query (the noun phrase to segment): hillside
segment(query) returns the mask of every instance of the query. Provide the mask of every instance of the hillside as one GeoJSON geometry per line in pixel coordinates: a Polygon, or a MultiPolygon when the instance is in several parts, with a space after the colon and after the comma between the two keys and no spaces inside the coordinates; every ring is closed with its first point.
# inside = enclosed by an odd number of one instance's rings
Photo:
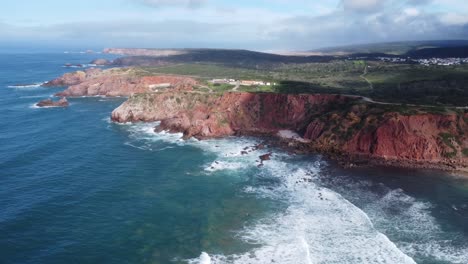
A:
{"type": "Polygon", "coordinates": [[[130,55],[127,57],[120,58],[114,61],[114,64],[118,66],[150,66],[161,65],[169,63],[215,63],[231,65],[251,66],[255,67],[256,65],[263,64],[294,63],[326,62],[335,58],[331,56],[288,56],[261,52],[245,50],[213,49],[174,49],[170,50],[148,49],[106,49],[105,53],[124,55],[130,55]]]}
{"type": "Polygon", "coordinates": [[[431,48],[451,48],[464,46],[468,46],[468,40],[439,40],[437,41],[416,41],[398,42],[378,43],[366,44],[354,45],[335,47],[330,47],[313,50],[311,52],[321,53],[321,54],[330,56],[331,55],[347,55],[359,53],[367,54],[372,53],[382,53],[392,55],[402,55],[422,49],[431,48]]]}

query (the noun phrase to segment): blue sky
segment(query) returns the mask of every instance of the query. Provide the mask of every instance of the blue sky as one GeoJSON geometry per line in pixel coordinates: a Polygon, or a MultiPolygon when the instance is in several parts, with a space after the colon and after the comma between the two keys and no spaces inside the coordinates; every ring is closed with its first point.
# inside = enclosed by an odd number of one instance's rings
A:
{"type": "Polygon", "coordinates": [[[85,0],[75,1],[51,0],[16,0],[1,2],[0,15],[0,46],[9,47],[45,46],[65,48],[144,47],[166,48],[176,47],[242,48],[260,50],[308,50],[321,47],[365,43],[410,40],[468,39],[468,1],[464,0],[258,0],[239,0],[235,1],[221,0],[85,0]]]}

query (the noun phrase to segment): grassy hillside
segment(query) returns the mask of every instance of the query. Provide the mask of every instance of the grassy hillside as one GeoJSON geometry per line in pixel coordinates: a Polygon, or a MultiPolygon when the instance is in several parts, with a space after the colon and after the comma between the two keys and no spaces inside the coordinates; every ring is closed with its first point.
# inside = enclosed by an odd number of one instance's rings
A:
{"type": "MultiPolygon", "coordinates": [[[[277,85],[260,87],[254,86],[242,87],[238,90],[264,92],[299,93],[334,93],[360,95],[370,97],[376,100],[387,102],[395,102],[413,104],[446,105],[466,106],[468,101],[468,65],[446,67],[440,66],[428,66],[400,64],[394,64],[379,62],[333,60],[327,63],[283,64],[270,65],[254,69],[247,67],[231,66],[201,63],[188,63],[156,67],[140,67],[135,73],[141,75],[166,74],[175,74],[195,76],[205,82],[213,78],[228,78],[248,80],[250,79],[267,81],[277,83],[277,85]]],[[[210,87],[215,90],[223,91],[230,90],[229,86],[210,87]]]]}
{"type": "Polygon", "coordinates": [[[121,58],[114,60],[113,64],[120,66],[157,66],[172,63],[211,63],[242,67],[255,68],[260,66],[283,63],[300,63],[323,62],[328,62],[335,58],[334,57],[328,56],[289,56],[244,50],[203,49],[187,49],[181,54],[162,57],[152,56],[130,56],[121,58]]]}

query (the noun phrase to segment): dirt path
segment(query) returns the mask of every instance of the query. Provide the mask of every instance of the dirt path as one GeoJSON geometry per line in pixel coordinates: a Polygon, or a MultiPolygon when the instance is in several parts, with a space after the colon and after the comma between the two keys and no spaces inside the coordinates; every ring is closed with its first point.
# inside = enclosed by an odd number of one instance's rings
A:
{"type": "Polygon", "coordinates": [[[238,89],[240,86],[240,81],[238,81],[237,80],[236,85],[232,90],[233,91],[238,91],[238,89]]]}
{"type": "Polygon", "coordinates": [[[368,66],[366,65],[364,69],[363,75],[362,73],[360,76],[360,78],[364,79],[369,85],[370,90],[372,90],[373,92],[374,88],[372,82],[371,82],[365,77],[368,73],[368,66]]]}

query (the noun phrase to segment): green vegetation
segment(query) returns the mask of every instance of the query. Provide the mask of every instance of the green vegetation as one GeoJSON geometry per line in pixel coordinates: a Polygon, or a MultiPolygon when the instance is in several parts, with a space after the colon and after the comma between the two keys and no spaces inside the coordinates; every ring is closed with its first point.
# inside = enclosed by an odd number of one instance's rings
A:
{"type": "Polygon", "coordinates": [[[411,41],[401,42],[379,43],[370,44],[354,45],[339,47],[324,48],[315,51],[320,52],[326,54],[338,54],[369,53],[381,53],[397,55],[402,55],[407,53],[407,52],[430,48],[454,47],[468,45],[468,41],[447,41],[442,40],[438,41],[411,41]]]}
{"type": "Polygon", "coordinates": [[[328,62],[306,63],[275,63],[258,65],[254,68],[247,66],[229,66],[222,64],[196,63],[176,64],[159,67],[145,67],[137,68],[131,72],[137,75],[173,74],[193,76],[202,80],[207,84],[197,88],[198,90],[220,92],[231,90],[234,86],[225,84],[219,85],[208,84],[208,80],[215,78],[228,78],[244,80],[259,80],[278,83],[276,86],[251,86],[239,87],[238,91],[293,93],[324,93],[357,95],[371,98],[377,101],[407,104],[427,105],[436,106],[430,111],[442,113],[446,111],[444,106],[465,106],[468,101],[468,65],[448,66],[426,66],[410,64],[395,64],[376,61],[361,61],[334,60],[328,62]]]}
{"type": "Polygon", "coordinates": [[[226,84],[215,84],[208,82],[207,86],[212,90],[218,92],[222,92],[231,90],[235,87],[234,85],[226,84]]]}
{"type": "Polygon", "coordinates": [[[454,151],[445,154],[447,158],[452,158],[456,156],[457,154],[457,150],[453,144],[453,140],[457,140],[455,136],[449,133],[441,133],[439,135],[444,143],[446,145],[452,149],[454,151]]]}
{"type": "Polygon", "coordinates": [[[466,148],[462,150],[463,155],[466,157],[468,157],[468,148],[466,148]]]}
{"type": "Polygon", "coordinates": [[[266,76],[269,74],[263,70],[254,70],[246,68],[241,68],[224,66],[219,64],[179,64],[167,66],[159,67],[142,67],[138,69],[141,75],[171,74],[185,75],[197,77],[206,79],[219,78],[248,79],[261,78],[266,76]]]}
{"type": "Polygon", "coordinates": [[[391,64],[375,64],[370,68],[366,77],[373,85],[373,89],[370,93],[369,96],[377,100],[384,100],[392,102],[399,102],[417,104],[438,105],[460,105],[464,106],[468,100],[468,90],[466,86],[468,82],[468,69],[467,65],[453,66],[430,66],[391,64]]]}

